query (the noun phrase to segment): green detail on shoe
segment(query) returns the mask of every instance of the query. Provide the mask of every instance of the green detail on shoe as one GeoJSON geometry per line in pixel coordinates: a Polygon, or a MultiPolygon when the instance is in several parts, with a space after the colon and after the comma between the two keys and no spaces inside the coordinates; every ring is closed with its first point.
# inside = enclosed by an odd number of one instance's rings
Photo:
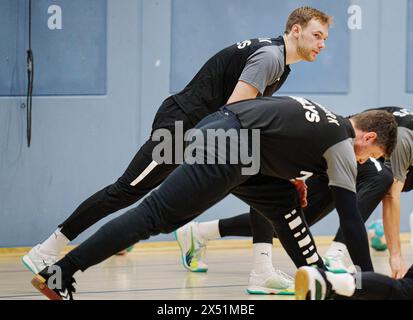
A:
{"type": "Polygon", "coordinates": [[[246,292],[250,294],[259,295],[267,295],[269,294],[261,291],[257,291],[246,289],[246,292]]]}
{"type": "Polygon", "coordinates": [[[191,244],[190,249],[186,252],[185,256],[186,264],[192,272],[192,268],[195,267],[196,270],[196,263],[197,263],[196,259],[193,259],[194,245],[192,230],[192,227],[191,230],[191,244]],[[193,265],[191,264],[194,264],[194,267],[193,265]]]}
{"type": "Polygon", "coordinates": [[[199,268],[195,269],[191,269],[191,272],[200,273],[205,273],[209,270],[208,269],[202,268],[199,268]]]}
{"type": "Polygon", "coordinates": [[[317,280],[315,282],[315,299],[317,300],[321,300],[322,298],[322,287],[321,283],[317,280]]]}
{"type": "Polygon", "coordinates": [[[248,294],[261,295],[295,295],[295,292],[293,290],[289,290],[287,289],[283,291],[281,291],[277,293],[268,293],[263,291],[259,291],[251,290],[247,288],[246,291],[248,294]]]}
{"type": "MultiPolygon", "coordinates": [[[[194,246],[194,244],[192,234],[192,228],[191,230],[191,247],[189,251],[187,252],[185,256],[181,254],[182,265],[183,263],[184,268],[192,272],[200,273],[204,273],[208,271],[208,269],[204,268],[197,268],[196,264],[197,262],[195,257],[195,266],[192,265],[192,263],[193,259],[191,258],[194,246]]],[[[178,235],[177,237],[176,229],[173,233],[174,236],[177,241],[180,248],[181,252],[183,252],[183,250],[178,239],[178,235]]]]}
{"type": "Polygon", "coordinates": [[[26,264],[26,262],[22,259],[24,258],[20,258],[20,259],[24,265],[25,265],[28,270],[29,268],[29,272],[30,271],[34,274],[36,274],[28,264],[26,264]]]}
{"type": "Polygon", "coordinates": [[[349,272],[345,269],[339,269],[331,268],[330,264],[330,260],[328,258],[324,258],[323,260],[326,267],[328,271],[333,273],[338,274],[348,273],[349,272]]]}
{"type": "Polygon", "coordinates": [[[287,291],[282,291],[276,294],[279,295],[295,295],[295,291],[293,290],[285,290],[287,291]]]}
{"type": "Polygon", "coordinates": [[[331,268],[328,266],[326,266],[329,272],[331,272],[335,274],[341,274],[348,273],[348,271],[344,269],[335,269],[331,268]]]}

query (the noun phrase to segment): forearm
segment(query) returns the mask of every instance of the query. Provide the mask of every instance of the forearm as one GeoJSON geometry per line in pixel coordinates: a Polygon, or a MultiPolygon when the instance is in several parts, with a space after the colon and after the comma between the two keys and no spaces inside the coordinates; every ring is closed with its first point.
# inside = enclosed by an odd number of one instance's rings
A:
{"type": "Polygon", "coordinates": [[[382,202],[383,206],[383,222],[385,235],[388,248],[390,256],[401,256],[400,229],[400,195],[403,184],[395,180],[388,194],[387,193],[382,202]]]}

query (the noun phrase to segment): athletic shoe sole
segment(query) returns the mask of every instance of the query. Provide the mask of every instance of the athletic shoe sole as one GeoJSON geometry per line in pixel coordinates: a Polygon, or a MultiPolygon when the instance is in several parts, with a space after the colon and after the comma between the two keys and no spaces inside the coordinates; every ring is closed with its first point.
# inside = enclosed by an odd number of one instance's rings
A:
{"type": "Polygon", "coordinates": [[[310,276],[307,271],[307,270],[303,269],[299,269],[296,274],[295,277],[295,293],[296,300],[308,300],[306,299],[310,297],[311,292],[310,291],[310,283],[309,285],[310,280],[310,276]]]}
{"type": "Polygon", "coordinates": [[[294,290],[290,289],[274,289],[265,287],[257,286],[249,286],[246,290],[247,293],[253,295],[295,295],[295,294],[294,290]]]}
{"type": "Polygon", "coordinates": [[[295,279],[295,284],[296,300],[324,300],[325,298],[326,283],[322,276],[315,268],[309,267],[302,267],[296,272],[295,279]]]}
{"type": "Polygon", "coordinates": [[[46,281],[42,276],[38,275],[37,275],[30,281],[34,288],[35,288],[42,294],[51,300],[62,300],[62,298],[54,291],[48,287],[46,281]]]}
{"type": "Polygon", "coordinates": [[[133,245],[129,247],[124,250],[121,251],[115,254],[115,255],[119,256],[123,256],[132,251],[133,251],[134,246],[133,245]]]}

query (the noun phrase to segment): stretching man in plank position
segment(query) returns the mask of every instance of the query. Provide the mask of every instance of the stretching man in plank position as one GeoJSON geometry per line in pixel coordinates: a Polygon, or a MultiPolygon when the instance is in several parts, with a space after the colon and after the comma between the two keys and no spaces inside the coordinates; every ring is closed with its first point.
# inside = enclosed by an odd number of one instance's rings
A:
{"type": "MultiPolygon", "coordinates": [[[[413,187],[413,156],[411,152],[413,148],[413,113],[407,109],[399,107],[382,107],[373,110],[382,110],[391,113],[394,117],[398,125],[398,141],[395,150],[385,164],[381,161],[370,159],[362,164],[358,164],[357,187],[357,198],[359,211],[364,222],[366,221],[381,201],[383,202],[383,217],[385,233],[390,255],[389,260],[393,278],[398,279],[403,277],[407,269],[402,256],[400,240],[400,193],[410,191],[413,187]]],[[[272,247],[272,238],[275,234],[264,218],[251,212],[251,215],[245,214],[229,218],[199,223],[191,222],[177,230],[175,234],[180,245],[182,256],[190,260],[192,255],[197,257],[203,266],[207,266],[202,256],[206,245],[206,241],[227,236],[252,236],[252,224],[261,231],[258,235],[254,235],[254,245],[269,253],[268,255],[262,255],[256,259],[262,264],[272,265],[271,251],[272,247]]],[[[320,175],[307,180],[308,190],[307,205],[303,210],[305,218],[310,226],[316,223],[334,210],[334,202],[332,192],[328,185],[328,177],[320,175]]],[[[332,244],[325,254],[325,261],[329,271],[336,273],[344,273],[348,271],[343,261],[344,257],[348,252],[341,229],[339,229],[332,244]]],[[[269,286],[248,286],[247,291],[251,293],[274,293],[269,286]]],[[[259,264],[254,264],[254,268],[259,268],[259,264]]],[[[184,263],[185,268],[191,271],[184,263]]]]}
{"type": "Polygon", "coordinates": [[[324,174],[328,176],[343,233],[353,261],[364,271],[373,271],[367,239],[362,220],[357,208],[356,191],[357,162],[364,163],[370,157],[378,158],[385,155],[390,155],[394,148],[397,136],[397,125],[392,115],[384,111],[370,111],[359,114],[349,119],[336,115],[324,107],[303,98],[285,97],[264,97],[231,104],[203,119],[192,136],[195,141],[187,147],[185,162],[178,166],[171,175],[138,206],[106,224],[88,239],[52,266],[44,269],[32,279],[32,285],[50,299],[72,298],[74,275],[79,269],[83,271],[135,243],[161,233],[169,233],[187,223],[231,193],[251,206],[271,222],[283,246],[297,267],[312,265],[324,268],[324,264],[318,253],[309,229],[303,216],[296,189],[290,180],[306,176],[324,174]],[[59,288],[53,285],[54,270],[60,270],[61,279],[59,288]],[[251,155],[251,162],[245,165],[245,155],[251,155]],[[213,140],[207,138],[211,132],[216,135],[213,140]],[[221,143],[215,144],[217,136],[221,143]]]}

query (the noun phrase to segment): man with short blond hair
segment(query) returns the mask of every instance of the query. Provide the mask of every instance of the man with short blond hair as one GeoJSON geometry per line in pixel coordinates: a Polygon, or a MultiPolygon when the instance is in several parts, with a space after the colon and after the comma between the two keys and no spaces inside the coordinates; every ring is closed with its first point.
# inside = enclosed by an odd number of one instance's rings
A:
{"type": "Polygon", "coordinates": [[[299,25],[304,29],[310,21],[314,19],[314,20],[318,20],[321,24],[326,25],[330,27],[333,21],[333,18],[325,13],[315,8],[307,6],[305,6],[296,9],[290,13],[289,17],[288,17],[285,29],[285,34],[289,34],[294,26],[295,25],[299,25]]]}

